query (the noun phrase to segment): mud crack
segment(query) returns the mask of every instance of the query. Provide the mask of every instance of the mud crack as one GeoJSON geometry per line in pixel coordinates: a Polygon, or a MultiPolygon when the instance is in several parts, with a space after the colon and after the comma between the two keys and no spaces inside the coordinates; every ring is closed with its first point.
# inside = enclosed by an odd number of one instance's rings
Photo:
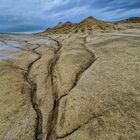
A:
{"type": "MultiPolygon", "coordinates": [[[[71,88],[68,92],[59,98],[58,99],[57,101],[60,102],[61,99],[66,96],[71,92],[71,90],[77,86],[79,79],[80,81],[81,76],[86,70],[90,68],[93,63],[97,60],[97,58],[94,52],[88,49],[86,45],[87,43],[86,38],[87,40],[87,36],[85,37],[84,37],[82,46],[83,46],[84,49],[90,54],[93,59],[92,60],[85,68],[80,70],[77,74],[75,80],[75,82],[74,82],[72,87],[71,88]]],[[[78,126],[68,133],[62,136],[57,136],[56,140],[57,139],[61,139],[66,137],[72,134],[76,131],[78,130],[85,125],[89,123],[91,123],[89,122],[96,118],[100,117],[102,115],[95,116],[94,114],[92,117],[88,119],[88,121],[83,124],[78,126]]]]}
{"type": "Polygon", "coordinates": [[[37,84],[32,80],[31,73],[32,68],[35,63],[40,59],[41,59],[41,57],[42,55],[38,52],[35,50],[41,46],[39,44],[38,47],[35,48],[31,50],[32,52],[38,56],[37,58],[28,65],[28,69],[24,76],[25,79],[31,87],[31,93],[30,98],[31,96],[31,102],[32,106],[36,113],[37,118],[36,116],[35,132],[35,139],[38,140],[42,140],[42,114],[40,109],[39,108],[37,97],[36,93],[37,91],[37,84]]]}
{"type": "MultiPolygon", "coordinates": [[[[84,43],[82,44],[85,50],[90,54],[93,59],[93,61],[92,61],[84,68],[80,70],[76,76],[75,81],[72,86],[70,90],[64,95],[59,98],[58,99],[58,94],[57,83],[55,83],[55,77],[54,73],[55,67],[60,56],[60,50],[62,46],[62,44],[58,41],[52,38],[49,39],[51,39],[57,43],[57,46],[59,46],[59,48],[56,52],[56,57],[51,61],[50,68],[51,81],[52,87],[52,91],[54,99],[54,105],[52,110],[50,114],[50,116],[48,122],[48,126],[49,130],[47,135],[46,140],[57,140],[55,139],[60,138],[62,137],[58,137],[56,133],[56,129],[58,114],[58,110],[60,101],[63,97],[67,96],[72,89],[76,86],[80,78],[84,71],[86,71],[96,60],[95,54],[86,47],[86,36],[84,39],[84,43]]],[[[83,126],[79,126],[76,128],[71,132],[70,133],[65,135],[64,137],[65,137],[71,134],[77,130],[81,127],[83,126]]],[[[89,123],[90,120],[94,118],[93,117],[87,121],[89,122],[84,123],[86,124],[89,123]]]]}
{"type": "Polygon", "coordinates": [[[103,115],[99,115],[97,116],[93,115],[93,116],[86,121],[86,122],[81,125],[78,126],[71,131],[66,134],[62,136],[57,137],[57,139],[61,139],[69,136],[84,126],[88,124],[93,120],[101,117],[103,115]]]}
{"type": "Polygon", "coordinates": [[[49,38],[57,44],[58,48],[55,52],[54,50],[55,56],[50,62],[49,68],[48,72],[49,70],[49,74],[51,77],[51,83],[52,91],[53,101],[54,99],[53,107],[49,116],[48,123],[48,133],[46,139],[47,140],[56,140],[56,134],[55,129],[57,121],[58,111],[59,101],[58,103],[57,98],[58,94],[57,87],[55,80],[54,70],[58,60],[59,60],[60,54],[60,49],[62,48],[62,44],[58,41],[50,37],[49,38]]]}
{"type": "Polygon", "coordinates": [[[80,79],[81,75],[88,69],[90,68],[93,63],[97,60],[97,58],[95,54],[96,53],[94,53],[86,47],[87,41],[86,42],[87,37],[88,36],[84,37],[82,47],[83,45],[83,47],[91,56],[92,57],[92,61],[90,62],[89,63],[86,67],[80,70],[77,74],[74,82],[72,86],[69,91],[57,99],[59,102],[63,97],[67,96],[70,92],[77,84],[80,79]]]}

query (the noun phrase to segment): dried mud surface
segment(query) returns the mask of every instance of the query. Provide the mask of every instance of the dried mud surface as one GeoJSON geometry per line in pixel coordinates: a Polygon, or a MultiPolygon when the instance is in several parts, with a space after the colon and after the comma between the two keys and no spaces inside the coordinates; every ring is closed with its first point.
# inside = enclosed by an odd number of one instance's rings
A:
{"type": "Polygon", "coordinates": [[[99,32],[94,33],[58,35],[44,36],[38,34],[34,35],[19,35],[1,34],[0,37],[0,125],[0,140],[63,140],[136,140],[140,139],[140,56],[140,31],[130,29],[132,30],[118,31],[107,31],[103,33],[99,32]]]}

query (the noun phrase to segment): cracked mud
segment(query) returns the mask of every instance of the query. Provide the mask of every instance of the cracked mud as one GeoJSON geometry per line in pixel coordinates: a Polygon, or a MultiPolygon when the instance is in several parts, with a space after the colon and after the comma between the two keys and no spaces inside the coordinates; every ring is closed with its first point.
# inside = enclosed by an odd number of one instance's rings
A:
{"type": "Polygon", "coordinates": [[[78,139],[87,140],[116,140],[120,139],[127,140],[135,140],[140,138],[140,88],[140,72],[140,40],[139,42],[140,32],[135,35],[133,29],[132,32],[108,32],[84,35],[82,34],[63,35],[59,36],[23,35],[1,35],[0,40],[0,69],[0,135],[0,139],[5,140],[61,140],[80,140],[78,139]]]}

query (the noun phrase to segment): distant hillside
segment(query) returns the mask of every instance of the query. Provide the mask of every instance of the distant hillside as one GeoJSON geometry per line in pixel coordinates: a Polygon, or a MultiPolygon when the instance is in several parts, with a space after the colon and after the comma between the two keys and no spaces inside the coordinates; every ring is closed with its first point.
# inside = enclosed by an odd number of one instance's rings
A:
{"type": "Polygon", "coordinates": [[[136,23],[140,23],[140,18],[134,17],[135,18],[131,18],[124,20],[116,22],[107,22],[96,19],[94,17],[90,16],[83,20],[79,23],[73,23],[69,22],[63,23],[62,22],[58,23],[55,27],[51,28],[49,28],[40,34],[43,34],[41,35],[50,34],[59,34],[76,33],[86,33],[86,32],[88,33],[93,32],[99,30],[103,31],[104,30],[117,30],[124,29],[124,27],[119,26],[122,24],[136,23]]]}
{"type": "Polygon", "coordinates": [[[140,18],[138,17],[133,17],[123,20],[118,22],[122,23],[140,23],[140,18]]]}

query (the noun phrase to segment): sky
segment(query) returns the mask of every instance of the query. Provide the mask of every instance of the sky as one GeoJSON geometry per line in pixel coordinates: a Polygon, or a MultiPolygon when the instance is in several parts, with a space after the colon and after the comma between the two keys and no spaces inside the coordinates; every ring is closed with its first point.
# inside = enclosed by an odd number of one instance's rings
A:
{"type": "Polygon", "coordinates": [[[104,20],[107,21],[114,21],[123,19],[131,17],[140,17],[140,0],[0,0],[0,32],[31,32],[40,31],[53,26],[57,24],[59,22],[64,22],[69,21],[74,22],[78,22],[85,18],[89,16],[92,16],[98,19],[104,20]]]}

